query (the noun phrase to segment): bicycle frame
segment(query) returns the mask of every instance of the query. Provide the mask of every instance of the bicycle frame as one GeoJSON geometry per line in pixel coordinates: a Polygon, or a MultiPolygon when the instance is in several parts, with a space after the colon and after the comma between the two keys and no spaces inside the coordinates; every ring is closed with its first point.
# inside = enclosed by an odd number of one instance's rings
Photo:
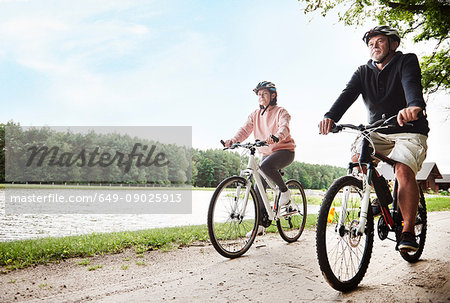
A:
{"type": "Polygon", "coordinates": [[[402,258],[411,263],[418,261],[423,251],[425,243],[427,226],[427,212],[424,196],[419,186],[419,203],[414,225],[413,235],[415,239],[416,245],[407,243],[403,233],[403,220],[398,201],[398,180],[396,180],[392,191],[383,176],[379,174],[376,168],[376,162],[380,160],[394,167],[398,162],[377,152],[370,134],[381,129],[392,129],[398,127],[395,115],[387,119],[383,116],[380,120],[376,121],[369,125],[337,124],[331,129],[331,133],[337,133],[345,129],[355,130],[359,134],[357,140],[362,139],[358,161],[349,163],[348,170],[348,175],[337,178],[330,187],[323,198],[318,218],[316,233],[316,241],[317,255],[320,268],[325,279],[334,289],[341,291],[349,291],[358,286],[367,271],[374,246],[374,235],[376,230],[380,240],[390,239],[396,243],[395,249],[399,251],[402,258]],[[375,196],[371,192],[372,186],[375,190],[376,198],[379,202],[381,212],[376,229],[374,225],[375,217],[380,212],[372,213],[371,200],[375,196]],[[390,231],[395,233],[395,239],[389,238],[390,231]]]}
{"type": "Polygon", "coordinates": [[[252,148],[250,155],[247,166],[247,168],[241,171],[241,177],[247,177],[247,186],[245,196],[245,201],[244,214],[247,205],[250,189],[251,183],[251,178],[253,177],[257,186],[256,185],[255,191],[258,191],[268,214],[269,220],[273,220],[276,218],[276,214],[270,205],[270,200],[264,190],[262,179],[266,181],[268,185],[275,193],[275,200],[276,202],[279,195],[279,190],[277,186],[268,178],[260,168],[258,164],[255,159],[254,152],[255,152],[252,148]]]}
{"type": "Polygon", "coordinates": [[[297,241],[305,228],[307,212],[306,196],[300,183],[292,179],[287,181],[286,185],[292,194],[286,204],[279,210],[279,200],[282,193],[275,183],[262,171],[255,158],[256,148],[269,145],[266,141],[255,140],[255,143],[234,143],[227,147],[225,142],[221,141],[226,149],[244,148],[250,150],[250,154],[246,168],[241,170],[240,176],[231,176],[224,179],[217,187],[212,196],[208,212],[208,232],[212,245],[223,257],[234,258],[239,257],[249,249],[257,235],[261,233],[260,226],[269,227],[274,220],[279,233],[282,239],[289,243],[297,241]],[[265,180],[269,188],[274,191],[266,193],[263,184],[265,180]]]}
{"type": "MultiPolygon", "coordinates": [[[[359,161],[349,163],[348,174],[351,175],[355,167],[360,167],[363,174],[363,194],[361,204],[360,222],[357,231],[357,235],[363,235],[365,231],[365,227],[367,222],[367,215],[370,204],[370,197],[372,185],[377,193],[385,191],[385,189],[379,188],[375,179],[379,179],[380,177],[377,170],[376,170],[374,161],[372,158],[368,139],[364,137],[363,139],[359,161]]],[[[391,215],[389,211],[388,203],[379,198],[383,217],[388,226],[393,230],[395,226],[395,221],[393,217],[395,212],[391,215]]],[[[344,189],[344,190],[338,226],[339,231],[344,225],[345,215],[347,211],[348,189],[344,189]]],[[[374,157],[394,167],[397,162],[375,151],[374,157]]],[[[395,181],[393,203],[393,210],[397,210],[397,199],[396,195],[397,183],[395,181]]]]}

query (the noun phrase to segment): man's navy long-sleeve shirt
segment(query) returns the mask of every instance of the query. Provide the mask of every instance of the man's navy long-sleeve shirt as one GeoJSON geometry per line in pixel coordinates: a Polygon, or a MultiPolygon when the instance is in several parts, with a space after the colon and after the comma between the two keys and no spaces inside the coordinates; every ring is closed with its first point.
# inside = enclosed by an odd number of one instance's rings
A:
{"type": "MultiPolygon", "coordinates": [[[[425,109],[426,105],[422,93],[421,76],[421,72],[418,60],[416,54],[403,54],[400,52],[396,52],[392,59],[381,71],[374,65],[371,60],[365,65],[360,66],[354,74],[344,90],[326,114],[324,116],[338,122],[349,107],[353,104],[361,93],[364,101],[369,113],[369,123],[372,123],[382,118],[383,113],[387,118],[397,114],[402,109],[411,106],[417,106],[425,109]]],[[[416,121],[412,121],[413,126],[409,127],[407,126],[379,131],[385,133],[399,133],[403,132],[416,133],[427,135],[429,131],[428,122],[423,115],[416,121]]]]}

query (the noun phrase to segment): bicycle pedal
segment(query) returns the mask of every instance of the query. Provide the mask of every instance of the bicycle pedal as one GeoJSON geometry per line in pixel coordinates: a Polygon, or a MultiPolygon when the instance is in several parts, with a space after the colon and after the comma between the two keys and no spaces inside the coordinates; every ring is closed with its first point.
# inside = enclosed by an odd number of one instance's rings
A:
{"type": "Polygon", "coordinates": [[[282,208],[284,209],[279,212],[279,217],[283,217],[291,215],[298,213],[298,212],[295,208],[290,205],[286,205],[288,206],[282,208]]]}

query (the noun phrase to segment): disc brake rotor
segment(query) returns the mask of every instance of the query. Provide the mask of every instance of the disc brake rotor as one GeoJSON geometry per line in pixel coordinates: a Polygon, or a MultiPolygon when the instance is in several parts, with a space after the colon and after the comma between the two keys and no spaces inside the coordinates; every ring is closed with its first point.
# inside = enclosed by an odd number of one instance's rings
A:
{"type": "Polygon", "coordinates": [[[349,242],[352,247],[356,247],[359,245],[361,238],[361,236],[357,234],[358,227],[359,225],[359,221],[357,220],[353,220],[350,226],[350,231],[348,235],[349,239],[349,242]]]}

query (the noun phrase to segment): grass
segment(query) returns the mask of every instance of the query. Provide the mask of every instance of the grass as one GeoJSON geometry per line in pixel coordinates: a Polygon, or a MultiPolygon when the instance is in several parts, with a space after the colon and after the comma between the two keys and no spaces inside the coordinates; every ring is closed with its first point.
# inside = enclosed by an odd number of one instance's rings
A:
{"type": "MultiPolygon", "coordinates": [[[[316,225],[317,219],[318,214],[308,214],[307,217],[305,225],[305,229],[314,229],[316,225]]],[[[275,220],[274,222],[273,220],[271,227],[270,225],[266,230],[266,232],[271,233],[269,232],[277,233],[278,231],[275,220]]]]}
{"type": "Polygon", "coordinates": [[[88,271],[91,271],[103,268],[103,265],[102,264],[99,264],[95,265],[88,267],[88,271]]]}
{"type": "Polygon", "coordinates": [[[437,211],[450,211],[450,197],[448,196],[437,196],[435,197],[425,197],[428,212],[437,211]]]}
{"type": "MultiPolygon", "coordinates": [[[[57,238],[48,237],[44,238],[4,242],[0,242],[0,267],[0,271],[5,272],[38,264],[45,264],[55,262],[69,258],[85,258],[76,264],[83,266],[91,265],[88,257],[99,255],[119,253],[129,248],[133,248],[137,258],[143,258],[145,251],[158,250],[168,250],[182,246],[188,246],[194,242],[201,241],[209,241],[206,225],[193,226],[162,228],[135,231],[108,233],[96,233],[92,234],[57,238]]],[[[428,211],[450,211],[450,197],[426,197],[428,211]]],[[[318,216],[310,214],[307,218],[306,229],[314,229],[318,216]]],[[[276,224],[272,224],[266,232],[277,232],[276,224]]],[[[102,265],[93,265],[88,267],[88,270],[102,269],[102,265]]],[[[123,259],[127,262],[132,259],[123,259]]]]}
{"type": "Polygon", "coordinates": [[[306,199],[308,205],[320,205],[322,201],[323,197],[317,196],[307,196],[306,199]]]}
{"type": "Polygon", "coordinates": [[[90,260],[87,258],[77,263],[78,265],[82,266],[86,266],[90,264],[90,260]]]}
{"type": "MultiPolygon", "coordinates": [[[[101,233],[57,238],[51,237],[36,239],[2,242],[0,242],[0,265],[5,267],[2,271],[7,271],[27,267],[36,264],[44,264],[77,257],[82,258],[109,253],[119,253],[128,248],[133,247],[138,257],[146,251],[161,249],[166,250],[176,247],[183,246],[187,246],[195,241],[208,241],[208,234],[206,225],[200,226],[194,226],[163,228],[129,232],[101,233]]],[[[77,264],[88,266],[89,262],[85,260],[77,264]]]]}

